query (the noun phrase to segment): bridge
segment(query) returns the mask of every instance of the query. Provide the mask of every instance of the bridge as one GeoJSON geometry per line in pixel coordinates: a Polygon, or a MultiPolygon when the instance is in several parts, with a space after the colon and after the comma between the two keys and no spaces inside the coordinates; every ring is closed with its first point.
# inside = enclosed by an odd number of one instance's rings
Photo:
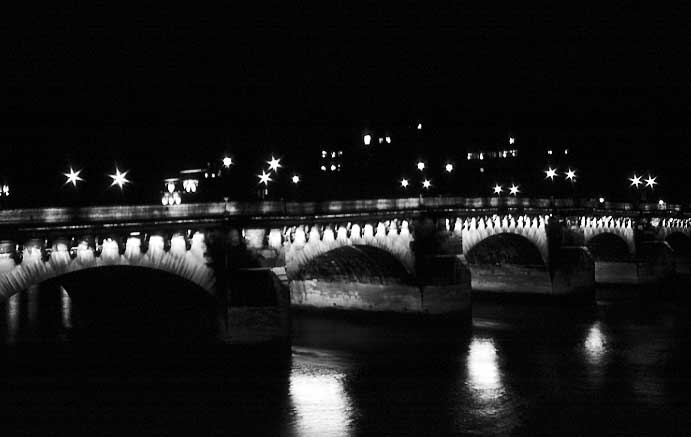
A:
{"type": "MultiPolygon", "coordinates": [[[[168,206],[126,206],[0,210],[0,300],[5,300],[36,283],[74,278],[87,271],[91,275],[118,267],[119,271],[161,271],[193,285],[220,305],[225,325],[242,331],[250,312],[259,307],[287,305],[309,307],[442,314],[468,313],[471,289],[478,292],[539,294],[590,299],[596,283],[647,284],[665,280],[676,272],[688,274],[691,256],[691,215],[678,205],[612,203],[574,199],[420,197],[416,198],[312,202],[222,202],[168,206]],[[272,279],[262,279],[272,291],[258,293],[247,278],[269,272],[272,279]]],[[[272,316],[284,326],[286,315],[279,312],[272,316]]]]}

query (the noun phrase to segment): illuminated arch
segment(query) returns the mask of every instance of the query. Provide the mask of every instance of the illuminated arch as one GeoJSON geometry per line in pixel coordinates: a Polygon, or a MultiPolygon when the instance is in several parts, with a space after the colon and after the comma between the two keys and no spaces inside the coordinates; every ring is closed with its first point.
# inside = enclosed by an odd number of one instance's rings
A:
{"type": "Polygon", "coordinates": [[[74,257],[70,257],[70,251],[65,242],[59,242],[54,245],[47,260],[43,261],[40,247],[24,247],[22,259],[18,264],[7,254],[0,255],[0,301],[5,299],[33,285],[74,272],[108,266],[134,266],[164,271],[188,280],[210,293],[215,291],[215,278],[213,270],[208,266],[204,257],[205,249],[203,234],[197,233],[192,239],[191,249],[187,250],[184,236],[173,237],[169,251],[164,251],[164,239],[159,236],[152,236],[149,241],[149,247],[145,254],[140,251],[141,241],[137,238],[129,238],[125,244],[124,253],[120,254],[120,248],[117,242],[109,239],[103,241],[99,255],[87,243],[81,243],[74,257]]]}
{"type": "Polygon", "coordinates": [[[279,230],[272,230],[269,235],[269,245],[277,249],[282,248],[285,254],[286,270],[289,278],[295,278],[302,268],[313,259],[334,249],[347,246],[371,246],[387,252],[400,262],[409,274],[414,271],[414,256],[410,248],[410,243],[413,239],[408,227],[407,221],[403,220],[400,224],[395,219],[387,222],[381,222],[375,227],[369,223],[363,226],[356,224],[331,227],[312,226],[307,233],[305,227],[300,226],[285,231],[283,236],[279,230]]]}
{"type": "Polygon", "coordinates": [[[471,264],[483,264],[487,265],[506,264],[529,265],[545,265],[541,252],[535,243],[522,235],[514,233],[499,233],[487,237],[476,244],[465,254],[466,260],[471,264]]]}
{"type": "Polygon", "coordinates": [[[314,257],[297,272],[294,279],[303,280],[315,279],[334,280],[345,280],[354,282],[401,283],[410,282],[410,274],[404,265],[394,256],[389,252],[377,247],[365,245],[348,245],[338,247],[314,257]]]}
{"type": "Polygon", "coordinates": [[[582,217],[580,221],[580,227],[584,235],[584,241],[587,247],[592,239],[602,234],[612,234],[621,238],[627,244],[629,255],[633,256],[635,253],[635,245],[633,228],[631,219],[616,218],[610,217],[601,217],[597,218],[591,217],[582,217]]]}
{"type": "Polygon", "coordinates": [[[510,215],[506,216],[496,216],[467,219],[463,220],[457,218],[454,228],[454,234],[462,236],[463,254],[468,254],[475,246],[484,240],[492,236],[502,234],[514,234],[519,235],[526,239],[536,247],[540,254],[543,264],[549,260],[548,251],[547,238],[545,229],[546,217],[532,217],[524,216],[514,217],[510,215]]]}

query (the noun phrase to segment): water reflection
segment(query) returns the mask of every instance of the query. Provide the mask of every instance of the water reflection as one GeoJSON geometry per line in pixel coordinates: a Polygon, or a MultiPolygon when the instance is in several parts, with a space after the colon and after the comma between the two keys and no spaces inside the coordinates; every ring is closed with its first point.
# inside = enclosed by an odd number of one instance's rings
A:
{"type": "Polygon", "coordinates": [[[606,335],[603,331],[600,321],[597,321],[592,324],[584,341],[584,349],[588,362],[592,365],[599,365],[603,363],[607,350],[607,339],[606,335]]]}
{"type": "Polygon", "coordinates": [[[9,298],[7,302],[7,344],[13,344],[16,342],[19,329],[20,301],[20,296],[22,296],[18,293],[9,298]]]}
{"type": "Polygon", "coordinates": [[[62,327],[69,330],[72,326],[72,304],[70,296],[64,288],[60,285],[61,301],[61,313],[62,327]]]}
{"type": "Polygon", "coordinates": [[[316,369],[312,366],[308,369],[297,364],[292,370],[289,383],[290,387],[290,395],[296,416],[296,430],[300,436],[318,436],[347,435],[350,427],[350,401],[343,385],[344,374],[336,370],[326,368],[316,369]]]}
{"type": "Polygon", "coordinates": [[[473,338],[469,348],[467,359],[468,378],[468,382],[475,396],[484,401],[493,400],[502,395],[503,391],[499,369],[497,351],[493,339],[487,338],[473,338]]]}

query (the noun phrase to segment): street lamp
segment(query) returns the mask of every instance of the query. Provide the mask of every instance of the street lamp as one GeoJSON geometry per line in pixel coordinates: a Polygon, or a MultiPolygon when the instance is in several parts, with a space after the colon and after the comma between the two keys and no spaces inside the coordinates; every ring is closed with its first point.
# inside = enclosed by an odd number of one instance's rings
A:
{"type": "Polygon", "coordinates": [[[409,181],[405,178],[403,178],[400,182],[400,183],[403,188],[407,188],[409,184],[409,181]]]}
{"type": "Polygon", "coordinates": [[[224,167],[229,168],[233,163],[232,158],[228,156],[224,156],[222,160],[222,163],[224,167]]]}
{"type": "Polygon", "coordinates": [[[297,175],[293,175],[291,179],[292,183],[297,184],[300,182],[300,177],[297,175]]]}
{"type": "Polygon", "coordinates": [[[495,184],[495,186],[493,188],[493,193],[499,195],[503,192],[503,189],[501,185],[497,184],[495,184]]]}
{"type": "Polygon", "coordinates": [[[423,171],[425,168],[425,163],[421,161],[418,161],[417,164],[417,169],[421,171],[423,171]]]}
{"type": "Polygon", "coordinates": [[[447,163],[445,166],[445,168],[446,172],[450,173],[452,172],[454,167],[453,166],[451,163],[447,163]]]}
{"type": "Polygon", "coordinates": [[[130,181],[126,178],[126,174],[130,171],[120,172],[116,165],[116,170],[115,174],[109,175],[108,176],[113,179],[113,181],[110,186],[118,185],[121,190],[125,184],[130,183],[130,181]]]}
{"type": "Polygon", "coordinates": [[[520,192],[519,187],[514,184],[513,183],[509,190],[510,191],[509,194],[515,196],[520,192]]]}
{"type": "Polygon", "coordinates": [[[555,176],[557,176],[557,169],[553,169],[550,167],[547,168],[549,169],[545,171],[546,175],[545,179],[549,178],[549,179],[553,181],[555,176]]]}
{"type": "Polygon", "coordinates": [[[431,187],[431,181],[427,179],[425,179],[422,184],[423,186],[423,188],[428,189],[431,187]]]}

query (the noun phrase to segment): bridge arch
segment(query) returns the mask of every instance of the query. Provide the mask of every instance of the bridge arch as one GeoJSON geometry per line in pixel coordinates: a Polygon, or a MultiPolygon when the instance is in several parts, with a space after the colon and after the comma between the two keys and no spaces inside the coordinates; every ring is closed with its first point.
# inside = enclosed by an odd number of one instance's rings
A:
{"type": "MultiPolygon", "coordinates": [[[[610,217],[581,217],[580,226],[583,232],[585,245],[592,249],[591,246],[595,247],[591,242],[593,239],[603,234],[609,234],[620,238],[626,245],[629,256],[635,255],[635,248],[634,233],[631,219],[616,218],[610,217]]],[[[614,245],[616,240],[610,240],[614,245]]],[[[592,254],[597,258],[596,253],[592,254]]]]}
{"type": "MultiPolygon", "coordinates": [[[[454,228],[454,233],[462,238],[463,253],[467,256],[473,248],[483,241],[493,236],[505,234],[513,234],[519,236],[528,241],[538,250],[543,264],[549,259],[546,230],[545,229],[546,217],[538,217],[518,216],[520,217],[494,215],[490,217],[473,218],[462,220],[457,218],[454,228]]],[[[501,239],[491,242],[496,245],[500,242],[520,241],[502,236],[501,239]]]]}
{"type": "MultiPolygon", "coordinates": [[[[306,227],[299,226],[286,232],[284,238],[283,248],[285,252],[286,270],[289,278],[294,278],[298,276],[301,269],[312,260],[321,255],[338,248],[352,246],[367,246],[377,248],[390,254],[402,265],[409,274],[414,271],[414,256],[410,248],[410,243],[413,239],[406,221],[392,220],[388,222],[379,222],[376,228],[370,223],[363,226],[356,224],[341,225],[336,227],[328,226],[322,228],[318,226],[312,226],[307,232],[306,227]]],[[[282,239],[278,230],[272,230],[269,236],[269,244],[275,247],[280,247],[282,239]]]]}
{"type": "Polygon", "coordinates": [[[623,236],[612,232],[601,232],[586,240],[586,244],[592,255],[595,261],[620,261],[629,259],[633,254],[629,245],[623,236]]]}
{"type": "Polygon", "coordinates": [[[529,265],[536,265],[545,266],[545,261],[537,245],[531,240],[520,234],[519,233],[499,233],[489,236],[475,244],[465,255],[467,261],[471,264],[495,265],[502,264],[529,265]]]}
{"type": "Polygon", "coordinates": [[[409,283],[411,279],[410,273],[402,263],[389,252],[378,247],[365,245],[344,245],[318,255],[302,266],[293,279],[304,280],[314,279],[331,280],[344,280],[352,282],[401,283],[409,283]]]}
{"type": "Polygon", "coordinates": [[[665,236],[664,240],[671,246],[674,251],[675,255],[685,256],[687,257],[691,256],[691,237],[688,233],[682,232],[671,232],[665,236]]]}
{"type": "Polygon", "coordinates": [[[132,266],[164,271],[192,282],[212,294],[215,286],[215,277],[212,269],[208,267],[204,255],[206,251],[203,234],[197,232],[192,238],[189,250],[184,235],[175,235],[170,239],[169,250],[165,250],[167,243],[161,235],[152,235],[148,241],[148,251],[142,252],[142,240],[137,236],[131,236],[123,243],[109,237],[100,243],[93,244],[87,239],[83,239],[76,248],[70,248],[66,239],[56,239],[51,248],[40,247],[38,240],[30,240],[18,255],[14,250],[13,244],[5,242],[0,250],[0,300],[3,300],[33,285],[79,271],[112,266],[132,266]]]}

